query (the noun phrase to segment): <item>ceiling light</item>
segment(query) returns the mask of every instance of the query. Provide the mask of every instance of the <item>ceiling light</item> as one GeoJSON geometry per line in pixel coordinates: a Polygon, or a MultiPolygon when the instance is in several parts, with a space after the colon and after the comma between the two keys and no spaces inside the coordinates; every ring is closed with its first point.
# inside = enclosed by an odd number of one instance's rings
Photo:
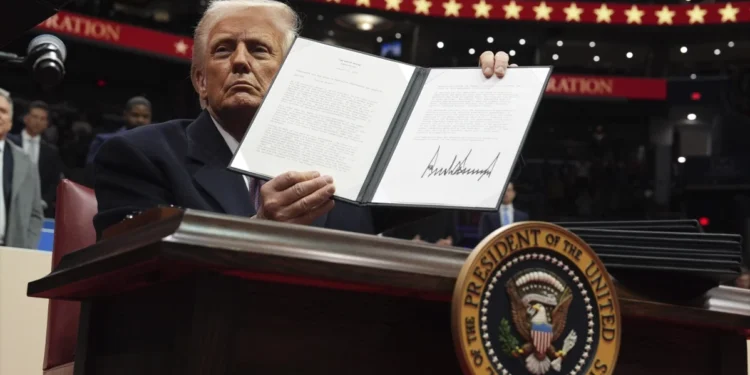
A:
{"type": "Polygon", "coordinates": [[[509,53],[510,56],[514,56],[516,55],[516,51],[514,50],[510,50],[509,53]]]}
{"type": "Polygon", "coordinates": [[[682,164],[686,162],[686,158],[683,156],[679,156],[677,159],[678,163],[682,164]]]}
{"type": "Polygon", "coordinates": [[[714,55],[718,55],[717,56],[721,54],[720,48],[719,50],[718,48],[714,50],[714,55]]]}
{"type": "Polygon", "coordinates": [[[697,119],[697,118],[696,114],[692,113],[691,113],[687,115],[687,119],[691,121],[693,121],[697,119]]]}
{"type": "Polygon", "coordinates": [[[730,47],[731,48],[735,46],[735,43],[733,41],[729,41],[728,43],[728,47],[730,47]]]}
{"type": "Polygon", "coordinates": [[[630,59],[633,57],[633,53],[631,52],[627,52],[626,55],[627,58],[630,59]]]}
{"type": "Polygon", "coordinates": [[[683,54],[688,52],[688,48],[686,46],[682,46],[680,49],[680,52],[683,53],[683,54]]]}
{"type": "Polygon", "coordinates": [[[333,30],[329,30],[327,34],[329,35],[327,36],[331,36],[331,37],[335,35],[333,34],[335,34],[333,30]]]}
{"type": "Polygon", "coordinates": [[[564,46],[563,45],[563,41],[562,40],[558,40],[557,42],[557,46],[560,47],[564,46]]]}
{"type": "Polygon", "coordinates": [[[600,61],[600,57],[597,55],[593,57],[593,61],[597,62],[600,61]]]}
{"type": "Polygon", "coordinates": [[[494,38],[490,36],[490,37],[487,38],[487,43],[492,43],[494,42],[494,38]]]}
{"type": "Polygon", "coordinates": [[[437,48],[442,49],[444,47],[444,43],[442,41],[438,41],[437,44],[437,48]]]}
{"type": "Polygon", "coordinates": [[[317,18],[318,21],[322,21],[324,18],[324,16],[322,15],[318,15],[317,18]]]}
{"type": "Polygon", "coordinates": [[[558,54],[553,54],[552,57],[553,60],[558,60],[559,58],[558,54]]]}
{"type": "Polygon", "coordinates": [[[596,44],[594,41],[591,41],[589,44],[590,47],[593,48],[597,45],[596,44]]]}
{"type": "Polygon", "coordinates": [[[470,48],[468,52],[469,52],[470,55],[474,55],[475,54],[475,50],[474,48],[470,48]]]}
{"type": "Polygon", "coordinates": [[[396,33],[395,36],[396,39],[401,39],[401,35],[402,37],[401,33],[396,33]]]}
{"type": "Polygon", "coordinates": [[[378,43],[382,43],[383,39],[382,37],[378,36],[376,39],[376,40],[378,43]]]}
{"type": "Polygon", "coordinates": [[[519,42],[520,45],[525,45],[526,43],[525,39],[520,39],[519,42]]]}
{"type": "Polygon", "coordinates": [[[360,30],[367,31],[372,30],[373,26],[372,23],[366,22],[362,22],[357,25],[357,26],[360,30]]]}
{"type": "Polygon", "coordinates": [[[690,75],[690,79],[695,80],[697,77],[697,75],[693,73],[693,74],[690,75]]]}

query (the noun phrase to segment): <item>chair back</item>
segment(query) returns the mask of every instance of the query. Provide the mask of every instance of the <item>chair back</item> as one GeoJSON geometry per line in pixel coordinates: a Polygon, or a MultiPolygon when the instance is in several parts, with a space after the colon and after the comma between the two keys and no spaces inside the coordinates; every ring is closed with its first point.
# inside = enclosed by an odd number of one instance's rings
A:
{"type": "MultiPolygon", "coordinates": [[[[94,244],[96,240],[96,234],[93,224],[93,218],[97,211],[97,201],[93,190],[64,178],[57,187],[57,201],[53,250],[52,259],[52,270],[56,267],[64,255],[94,244]]],[[[49,305],[46,345],[43,369],[46,371],[59,366],[69,364],[74,361],[80,313],[80,302],[50,300],[49,305]]]]}

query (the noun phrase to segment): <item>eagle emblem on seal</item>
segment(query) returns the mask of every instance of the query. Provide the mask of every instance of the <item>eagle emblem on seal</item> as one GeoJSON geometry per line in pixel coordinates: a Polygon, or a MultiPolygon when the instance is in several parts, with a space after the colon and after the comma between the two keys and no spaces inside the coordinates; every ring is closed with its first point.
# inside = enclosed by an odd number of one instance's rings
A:
{"type": "Polygon", "coordinates": [[[500,339],[505,354],[524,360],[526,369],[532,374],[537,375],[547,374],[552,368],[559,373],[565,355],[576,345],[577,335],[574,330],[570,330],[564,340],[560,349],[556,348],[554,344],[565,333],[568,311],[574,296],[570,289],[557,276],[542,269],[532,269],[519,272],[505,284],[510,303],[513,326],[523,341],[519,343],[518,339],[513,335],[506,319],[501,320],[500,339]]]}

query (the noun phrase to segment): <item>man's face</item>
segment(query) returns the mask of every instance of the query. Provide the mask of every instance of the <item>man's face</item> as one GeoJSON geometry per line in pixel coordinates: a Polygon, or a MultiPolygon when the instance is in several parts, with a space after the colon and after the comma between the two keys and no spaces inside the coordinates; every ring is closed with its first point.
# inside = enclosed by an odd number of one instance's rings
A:
{"type": "Polygon", "coordinates": [[[4,97],[0,97],[0,139],[4,139],[7,134],[11,129],[12,125],[11,112],[11,105],[9,101],[4,97]]]}
{"type": "Polygon", "coordinates": [[[513,201],[516,195],[513,183],[508,183],[505,193],[503,196],[503,204],[511,204],[513,201]]]}
{"type": "Polygon", "coordinates": [[[26,116],[24,116],[24,123],[27,131],[30,135],[35,136],[40,134],[46,130],[48,126],[48,111],[44,109],[40,108],[32,108],[26,116]]]}
{"type": "Polygon", "coordinates": [[[126,110],[124,115],[127,125],[127,127],[131,129],[139,126],[151,124],[151,109],[147,106],[143,104],[137,104],[132,106],[129,110],[126,110]]]}
{"type": "Polygon", "coordinates": [[[201,98],[207,101],[209,108],[215,115],[236,116],[246,114],[248,124],[253,113],[259,106],[283,60],[283,41],[284,35],[274,20],[278,17],[276,10],[262,7],[252,7],[236,13],[220,21],[209,31],[207,48],[204,57],[204,67],[195,72],[201,98]]]}

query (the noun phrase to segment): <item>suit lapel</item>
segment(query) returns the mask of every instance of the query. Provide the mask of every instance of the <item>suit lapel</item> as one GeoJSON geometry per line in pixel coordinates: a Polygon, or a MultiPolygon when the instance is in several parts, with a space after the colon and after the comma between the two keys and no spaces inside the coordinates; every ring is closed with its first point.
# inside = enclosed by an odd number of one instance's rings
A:
{"type": "Polygon", "coordinates": [[[227,167],[231,160],[232,154],[223,138],[216,128],[210,116],[207,111],[203,111],[199,117],[187,127],[188,141],[188,156],[192,164],[192,176],[195,182],[199,186],[213,199],[219,204],[225,213],[240,216],[251,216],[255,214],[250,195],[242,175],[228,170],[227,167]]]}
{"type": "Polygon", "coordinates": [[[13,154],[13,175],[11,191],[11,203],[19,193],[23,187],[23,184],[26,179],[26,174],[31,172],[31,163],[24,151],[16,146],[6,142],[6,147],[10,147],[10,150],[13,154]]]}

